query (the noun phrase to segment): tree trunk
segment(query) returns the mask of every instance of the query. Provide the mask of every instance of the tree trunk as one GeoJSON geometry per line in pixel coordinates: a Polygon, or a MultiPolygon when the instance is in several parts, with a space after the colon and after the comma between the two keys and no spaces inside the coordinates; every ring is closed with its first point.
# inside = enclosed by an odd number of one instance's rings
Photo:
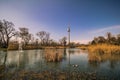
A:
{"type": "Polygon", "coordinates": [[[7,49],[9,45],[9,38],[7,38],[6,47],[7,49]]]}

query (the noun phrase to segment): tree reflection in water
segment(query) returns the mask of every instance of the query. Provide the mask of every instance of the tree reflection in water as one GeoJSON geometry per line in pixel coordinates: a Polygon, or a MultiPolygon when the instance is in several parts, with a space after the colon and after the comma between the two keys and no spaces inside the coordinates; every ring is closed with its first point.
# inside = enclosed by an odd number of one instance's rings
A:
{"type": "Polygon", "coordinates": [[[120,55],[119,54],[115,55],[117,54],[105,54],[93,53],[89,53],[88,56],[89,63],[92,67],[93,66],[97,68],[99,65],[100,67],[100,64],[105,62],[108,61],[109,61],[109,65],[112,69],[113,68],[118,64],[119,64],[120,60],[120,55]]]}

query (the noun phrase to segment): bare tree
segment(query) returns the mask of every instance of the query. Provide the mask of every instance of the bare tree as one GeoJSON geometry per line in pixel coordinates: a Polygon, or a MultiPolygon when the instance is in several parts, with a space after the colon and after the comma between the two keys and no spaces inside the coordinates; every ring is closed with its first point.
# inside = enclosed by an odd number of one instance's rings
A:
{"type": "Polygon", "coordinates": [[[107,34],[107,41],[109,44],[112,37],[112,34],[109,32],[107,32],[106,36],[107,34]]]}
{"type": "Polygon", "coordinates": [[[2,36],[0,32],[0,48],[2,45],[2,36]]]}
{"type": "Polygon", "coordinates": [[[47,45],[49,45],[50,35],[50,33],[46,33],[44,40],[44,43],[47,45]]]}
{"type": "Polygon", "coordinates": [[[20,35],[19,31],[16,31],[16,35],[13,37],[15,37],[15,41],[18,42],[18,37],[19,39],[20,35]]]}
{"type": "Polygon", "coordinates": [[[51,46],[57,46],[58,44],[55,40],[51,39],[50,38],[49,43],[51,46]]]}
{"type": "Polygon", "coordinates": [[[117,38],[114,36],[112,36],[110,40],[110,44],[112,44],[116,45],[117,43],[117,38]]]}
{"type": "Polygon", "coordinates": [[[35,45],[38,46],[39,42],[37,38],[35,41],[35,45]]]}
{"type": "Polygon", "coordinates": [[[26,46],[31,38],[31,35],[33,35],[29,33],[29,29],[24,27],[23,28],[19,28],[20,32],[19,31],[20,36],[24,41],[24,42],[26,46]]]}
{"type": "Polygon", "coordinates": [[[44,40],[46,35],[46,31],[41,31],[36,34],[40,39],[41,41],[42,46],[44,44],[44,40]]]}
{"type": "Polygon", "coordinates": [[[10,39],[14,36],[16,35],[16,30],[15,32],[14,24],[11,22],[4,20],[2,21],[0,21],[0,31],[1,39],[4,45],[3,47],[7,48],[9,44],[10,39]]]}
{"type": "Polygon", "coordinates": [[[118,34],[117,37],[117,44],[120,45],[120,34],[118,34]]]}
{"type": "Polygon", "coordinates": [[[98,43],[105,43],[106,41],[106,40],[103,36],[99,36],[98,39],[98,43]]]}
{"type": "Polygon", "coordinates": [[[94,40],[90,43],[93,44],[98,44],[99,43],[99,39],[96,37],[94,37],[94,40]]]}
{"type": "Polygon", "coordinates": [[[1,34],[2,28],[2,24],[0,20],[0,48],[2,45],[2,32],[1,34]]]}
{"type": "Polygon", "coordinates": [[[33,34],[31,34],[31,44],[35,43],[34,42],[34,38],[35,39],[33,34]]]}
{"type": "Polygon", "coordinates": [[[60,45],[61,43],[64,47],[65,46],[67,41],[66,42],[67,38],[68,37],[64,37],[58,41],[60,41],[60,45]]]}

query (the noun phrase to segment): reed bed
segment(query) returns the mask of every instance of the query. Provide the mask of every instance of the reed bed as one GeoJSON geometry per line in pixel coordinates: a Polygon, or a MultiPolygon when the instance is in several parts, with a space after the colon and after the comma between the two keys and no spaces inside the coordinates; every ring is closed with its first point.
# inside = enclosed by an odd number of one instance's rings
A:
{"type": "Polygon", "coordinates": [[[49,62],[54,62],[58,61],[58,62],[62,60],[64,51],[61,49],[45,49],[45,59],[49,62]]]}
{"type": "Polygon", "coordinates": [[[88,49],[90,53],[96,53],[105,54],[103,53],[108,54],[120,54],[120,46],[116,45],[104,44],[98,44],[96,45],[90,45],[88,48],[88,49]]]}

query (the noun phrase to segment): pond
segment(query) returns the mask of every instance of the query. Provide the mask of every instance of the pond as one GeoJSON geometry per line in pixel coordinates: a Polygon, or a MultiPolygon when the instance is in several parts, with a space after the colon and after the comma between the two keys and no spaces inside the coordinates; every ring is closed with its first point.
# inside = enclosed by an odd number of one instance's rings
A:
{"type": "Polygon", "coordinates": [[[75,72],[73,71],[86,73],[92,73],[92,72],[96,73],[98,80],[101,77],[106,77],[107,79],[111,79],[120,80],[120,55],[104,54],[89,53],[87,50],[83,50],[75,48],[71,49],[48,49],[30,50],[23,50],[22,52],[20,51],[10,51],[4,52],[6,51],[0,51],[0,65],[4,65],[3,64],[7,67],[7,72],[14,72],[20,70],[37,72],[48,71],[58,71],[75,72]]]}

